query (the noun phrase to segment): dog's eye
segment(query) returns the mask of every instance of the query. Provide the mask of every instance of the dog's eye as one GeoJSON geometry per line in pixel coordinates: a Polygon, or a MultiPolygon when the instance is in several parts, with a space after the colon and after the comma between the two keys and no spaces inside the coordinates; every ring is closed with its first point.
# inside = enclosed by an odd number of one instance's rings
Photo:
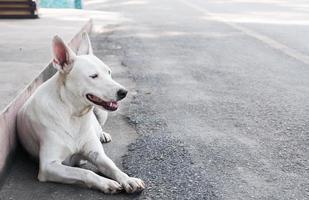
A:
{"type": "Polygon", "coordinates": [[[108,74],[111,75],[111,71],[109,69],[108,74]]]}
{"type": "Polygon", "coordinates": [[[94,79],[98,77],[98,74],[97,74],[90,75],[91,78],[94,79]]]}

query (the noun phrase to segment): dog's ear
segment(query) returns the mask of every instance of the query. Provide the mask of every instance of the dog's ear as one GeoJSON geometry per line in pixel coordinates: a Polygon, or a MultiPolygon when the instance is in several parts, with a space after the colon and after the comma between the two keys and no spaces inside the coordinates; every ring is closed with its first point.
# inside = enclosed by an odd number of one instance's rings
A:
{"type": "Polygon", "coordinates": [[[61,73],[69,73],[71,70],[73,66],[74,61],[76,56],[74,52],[68,47],[60,37],[56,35],[53,39],[52,42],[52,48],[54,57],[53,58],[53,66],[61,73]]]}
{"type": "Polygon", "coordinates": [[[81,38],[81,43],[79,49],[78,47],[77,55],[86,55],[93,54],[92,46],[88,35],[87,32],[83,32],[81,38]]]}

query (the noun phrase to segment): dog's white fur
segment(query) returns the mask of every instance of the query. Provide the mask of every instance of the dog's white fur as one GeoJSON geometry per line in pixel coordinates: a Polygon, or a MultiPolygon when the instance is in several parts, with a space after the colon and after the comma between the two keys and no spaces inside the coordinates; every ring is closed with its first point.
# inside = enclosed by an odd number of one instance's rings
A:
{"type": "Polygon", "coordinates": [[[107,111],[87,99],[85,94],[90,93],[95,95],[106,101],[117,101],[117,91],[124,88],[110,77],[110,70],[103,62],[93,55],[90,41],[87,32],[82,35],[82,42],[77,54],[76,54],[56,35],[53,40],[53,50],[54,56],[53,65],[58,71],[55,75],[39,87],[32,96],[28,99],[19,112],[17,116],[17,126],[19,138],[25,149],[32,155],[39,158],[39,170],[38,179],[41,181],[50,181],[71,184],[77,183],[82,184],[88,187],[99,189],[105,193],[115,193],[123,189],[129,192],[135,192],[143,190],[145,186],[142,180],[128,176],[117,167],[110,158],[107,157],[100,142],[107,142],[111,139],[109,134],[103,132],[101,127],[104,123],[107,117],[107,111]],[[100,176],[89,170],[73,167],[82,160],[87,160],[94,164],[102,174],[111,179],[100,176]],[[90,78],[96,73],[98,77],[90,78]]]}

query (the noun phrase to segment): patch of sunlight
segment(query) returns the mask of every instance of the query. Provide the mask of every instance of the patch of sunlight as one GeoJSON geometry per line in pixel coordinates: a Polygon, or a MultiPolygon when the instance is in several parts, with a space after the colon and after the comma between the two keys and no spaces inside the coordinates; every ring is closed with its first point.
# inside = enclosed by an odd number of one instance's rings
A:
{"type": "Polygon", "coordinates": [[[216,0],[214,1],[209,1],[212,3],[224,4],[229,3],[261,3],[265,4],[265,3],[269,4],[280,3],[285,3],[288,1],[284,0],[216,0]]]}
{"type": "Polygon", "coordinates": [[[61,21],[85,21],[91,18],[97,22],[104,22],[105,24],[109,22],[117,22],[126,20],[123,16],[118,13],[112,12],[108,12],[91,10],[83,11],[85,10],[69,9],[49,9],[41,8],[40,11],[40,18],[45,19],[43,18],[48,18],[55,19],[61,21]]]}
{"type": "Polygon", "coordinates": [[[135,0],[131,1],[128,1],[123,3],[123,5],[142,5],[147,4],[147,2],[143,0],[135,0]]]}
{"type": "Polygon", "coordinates": [[[99,4],[104,3],[105,3],[109,1],[110,0],[93,0],[89,1],[84,1],[83,3],[85,6],[90,5],[96,4],[101,3],[99,4]]]}
{"type": "Polygon", "coordinates": [[[215,20],[228,22],[241,23],[252,23],[271,24],[292,25],[308,25],[309,23],[309,14],[300,13],[292,12],[255,12],[233,13],[215,13],[215,12],[203,17],[203,19],[211,20],[215,20]]]}
{"type": "Polygon", "coordinates": [[[241,34],[243,34],[238,32],[236,33],[228,33],[210,32],[207,33],[203,32],[186,32],[168,31],[161,31],[163,32],[149,33],[139,33],[132,35],[128,35],[128,36],[144,38],[156,38],[169,37],[184,36],[188,36],[192,37],[193,36],[197,36],[207,38],[215,38],[230,37],[241,34]]]}

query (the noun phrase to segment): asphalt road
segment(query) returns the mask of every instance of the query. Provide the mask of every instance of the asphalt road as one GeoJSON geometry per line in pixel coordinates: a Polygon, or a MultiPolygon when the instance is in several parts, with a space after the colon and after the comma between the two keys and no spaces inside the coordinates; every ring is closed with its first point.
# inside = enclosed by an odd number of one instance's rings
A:
{"type": "Polygon", "coordinates": [[[124,168],[131,174],[143,178],[149,187],[140,195],[140,199],[309,199],[309,124],[308,120],[309,110],[309,43],[308,39],[309,27],[309,1],[245,1],[163,0],[140,0],[132,1],[118,0],[97,4],[89,4],[90,8],[118,13],[124,17],[123,21],[107,28],[95,36],[97,42],[96,49],[103,53],[114,55],[128,71],[128,75],[134,83],[136,92],[127,114],[129,121],[136,129],[139,136],[136,142],[129,145],[129,151],[123,162],[124,168]]]}
{"type": "Polygon", "coordinates": [[[103,11],[119,17],[107,27],[95,31],[92,36],[95,53],[114,69],[114,78],[130,88],[130,96],[124,103],[121,111],[111,116],[108,126],[114,140],[105,146],[107,153],[129,174],[143,179],[147,185],[146,190],[138,195],[117,194],[112,196],[77,187],[48,183],[41,184],[35,181],[36,168],[23,158],[18,159],[12,174],[0,193],[0,198],[21,199],[192,199],[223,199],[227,200],[272,199],[309,199],[309,66],[309,3],[304,0],[295,1],[291,0],[256,1],[252,0],[168,0],[106,0],[104,1],[85,1],[85,8],[103,11]],[[27,197],[24,191],[33,191],[27,197]]]}

